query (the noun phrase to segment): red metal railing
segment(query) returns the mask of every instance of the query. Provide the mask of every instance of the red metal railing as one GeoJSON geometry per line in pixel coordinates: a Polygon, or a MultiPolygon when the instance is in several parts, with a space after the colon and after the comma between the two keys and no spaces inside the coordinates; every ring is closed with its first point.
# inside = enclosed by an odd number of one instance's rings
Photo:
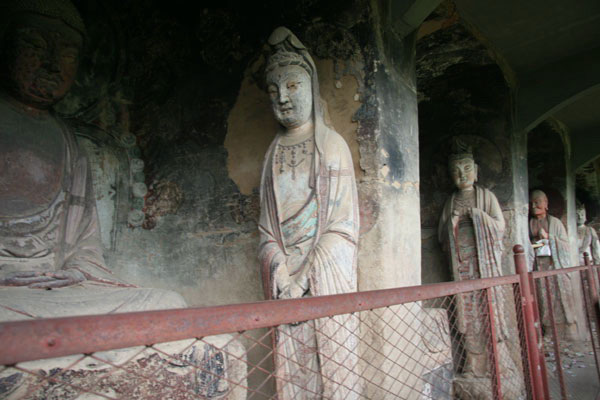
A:
{"type": "MultiPolygon", "coordinates": [[[[522,399],[578,398],[577,381],[563,366],[567,344],[557,332],[553,306],[549,308],[552,332],[542,332],[536,288],[537,282],[542,282],[547,304],[554,304],[551,280],[566,274],[582,276],[579,289],[583,291],[590,343],[582,342],[582,352],[595,354],[594,361],[598,363],[598,293],[592,269],[600,270],[597,266],[585,266],[546,272],[528,273],[522,247],[515,245],[515,263],[518,275],[290,300],[283,300],[210,307],[0,323],[0,398],[77,398],[84,394],[105,398],[212,398],[216,399],[259,398],[337,398],[335,393],[344,393],[344,398],[358,399],[417,398],[443,399],[464,398],[522,399]],[[553,340],[544,342],[543,333],[553,340]]],[[[585,383],[600,387],[600,380],[585,383]]]]}

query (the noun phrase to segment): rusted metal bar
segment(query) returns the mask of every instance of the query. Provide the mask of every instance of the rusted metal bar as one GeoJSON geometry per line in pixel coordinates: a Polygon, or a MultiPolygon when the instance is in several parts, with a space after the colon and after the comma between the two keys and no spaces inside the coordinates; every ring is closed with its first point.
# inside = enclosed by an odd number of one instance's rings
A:
{"type": "Polygon", "coordinates": [[[599,299],[598,294],[598,290],[594,276],[593,270],[593,266],[591,264],[590,255],[586,252],[584,252],[584,261],[586,266],[589,279],[589,284],[590,294],[592,302],[592,305],[596,308],[599,299]]]}
{"type": "Polygon", "coordinates": [[[539,358],[539,362],[542,372],[543,385],[545,392],[545,396],[547,399],[551,399],[549,388],[548,376],[549,376],[545,358],[545,354],[542,327],[542,322],[540,314],[540,310],[539,299],[537,291],[537,285],[534,278],[534,272],[529,272],[528,275],[532,296],[532,302],[534,313],[534,324],[536,328],[539,358]]]}
{"type": "Polygon", "coordinates": [[[255,329],[390,306],[479,290],[498,285],[512,284],[518,281],[517,274],[502,277],[444,283],[298,299],[268,301],[211,307],[193,308],[104,315],[33,320],[0,323],[0,341],[4,349],[0,353],[0,365],[14,364],[18,362],[115,349],[255,329]]]}
{"type": "Polygon", "coordinates": [[[533,392],[533,398],[537,400],[547,400],[546,392],[544,388],[542,372],[540,364],[540,358],[537,340],[537,334],[534,319],[533,300],[525,257],[524,250],[521,245],[515,245],[513,249],[516,270],[520,278],[520,288],[522,309],[526,341],[529,357],[528,356],[530,376],[532,381],[531,384],[533,392]]]}
{"type": "Polygon", "coordinates": [[[558,269],[554,270],[542,271],[534,271],[531,273],[534,279],[540,279],[546,277],[566,274],[574,272],[578,272],[587,270],[587,266],[577,266],[579,267],[574,267],[558,269]]]}
{"type": "MultiPolygon", "coordinates": [[[[598,303],[596,303],[595,307],[594,307],[596,315],[597,320],[600,321],[600,267],[596,265],[592,265],[591,267],[596,270],[598,277],[598,282],[597,280],[598,285],[597,287],[599,299],[598,303]]],[[[600,331],[598,334],[600,335],[600,331]]],[[[600,338],[600,336],[599,335],[599,340],[600,338]]]]}
{"type": "MultiPolygon", "coordinates": [[[[592,323],[595,323],[596,327],[596,333],[600,335],[600,322],[595,311],[598,306],[598,297],[595,284],[593,271],[588,253],[584,252],[584,260],[587,267],[586,274],[588,282],[588,288],[587,297],[584,289],[584,299],[586,302],[586,314],[588,317],[588,325],[595,358],[597,371],[600,379],[600,360],[597,348],[597,342],[600,341],[600,337],[594,337],[594,331],[592,328],[592,323]]],[[[582,286],[583,284],[583,275],[582,277],[582,286]]]]}
{"type": "Polygon", "coordinates": [[[494,310],[493,303],[492,288],[486,288],[487,311],[489,324],[489,338],[491,342],[491,350],[492,372],[492,384],[494,392],[494,399],[501,400],[503,399],[501,387],[501,381],[499,359],[499,353],[497,343],[497,337],[495,325],[494,310]]]}
{"type": "MultiPolygon", "coordinates": [[[[598,265],[593,265],[592,268],[595,268],[597,273],[598,282],[599,286],[599,290],[600,288],[600,267],[596,266],[598,265]]],[[[588,256],[589,258],[589,255],[588,256]]],[[[600,293],[599,294],[600,296],[600,293]]]]}
{"type": "Polygon", "coordinates": [[[546,299],[549,306],[548,311],[552,329],[552,334],[554,345],[555,361],[558,369],[556,369],[561,391],[561,396],[563,400],[568,400],[565,381],[561,358],[560,351],[559,339],[555,321],[554,312],[552,305],[553,303],[552,294],[550,286],[550,277],[544,277],[544,282],[546,295],[546,299]]]}

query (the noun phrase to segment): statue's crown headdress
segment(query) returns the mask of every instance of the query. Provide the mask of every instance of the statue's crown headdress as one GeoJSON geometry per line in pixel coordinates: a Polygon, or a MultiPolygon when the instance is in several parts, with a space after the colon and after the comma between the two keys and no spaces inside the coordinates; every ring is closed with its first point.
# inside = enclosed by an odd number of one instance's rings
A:
{"type": "Polygon", "coordinates": [[[266,74],[278,67],[293,65],[299,66],[306,70],[309,76],[313,77],[314,64],[304,45],[300,41],[290,30],[284,27],[278,27],[271,35],[267,41],[270,46],[272,51],[267,61],[266,74]]]}
{"type": "Polygon", "coordinates": [[[464,159],[469,159],[474,160],[472,149],[471,145],[468,145],[458,137],[454,137],[452,144],[452,152],[449,157],[449,162],[464,159]]]}
{"type": "Polygon", "coordinates": [[[2,0],[0,6],[0,30],[4,31],[9,23],[20,13],[31,13],[62,20],[66,24],[83,35],[84,37],[86,32],[84,23],[77,9],[70,0],[56,0],[52,1],[44,0],[2,0]]]}

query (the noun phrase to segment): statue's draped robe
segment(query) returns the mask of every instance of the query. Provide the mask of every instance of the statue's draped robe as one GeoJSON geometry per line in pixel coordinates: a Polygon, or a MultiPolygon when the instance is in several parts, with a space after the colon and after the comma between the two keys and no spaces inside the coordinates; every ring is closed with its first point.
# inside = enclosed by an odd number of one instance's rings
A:
{"type": "Polygon", "coordinates": [[[71,268],[79,271],[88,279],[74,286],[49,290],[32,289],[27,287],[0,287],[0,321],[47,317],[54,317],[186,307],[185,301],[177,294],[166,290],[137,288],[116,278],[104,264],[99,236],[95,201],[88,162],[80,150],[73,136],[59,120],[51,115],[33,118],[24,114],[5,100],[0,98],[0,277],[6,278],[10,273],[22,271],[50,272],[71,268]]]}
{"type": "MultiPolygon", "coordinates": [[[[265,294],[268,299],[277,299],[278,291],[274,278],[277,267],[282,263],[286,263],[291,275],[298,273],[308,263],[309,292],[313,296],[330,295],[357,291],[356,259],[359,222],[356,185],[350,152],[344,140],[335,132],[317,123],[315,135],[315,150],[305,193],[298,193],[299,198],[307,198],[305,205],[292,217],[282,222],[282,211],[285,206],[278,195],[277,175],[274,171],[274,158],[280,137],[274,140],[266,154],[261,183],[261,204],[259,257],[261,264],[265,294]]],[[[277,388],[279,399],[355,399],[360,394],[358,364],[358,318],[352,315],[341,315],[297,324],[279,326],[276,335],[276,366],[277,388]]]]}
{"type": "Polygon", "coordinates": [[[585,225],[582,227],[578,227],[578,236],[579,258],[579,262],[582,266],[584,263],[584,253],[587,252],[593,265],[600,265],[600,242],[597,234],[594,228],[585,225]]]}
{"type": "MultiPolygon", "coordinates": [[[[505,226],[505,222],[497,199],[493,193],[487,189],[475,186],[475,203],[471,218],[464,216],[455,229],[452,225],[451,218],[453,208],[457,194],[453,194],[446,202],[438,228],[438,238],[449,254],[454,280],[498,277],[502,275],[501,260],[503,247],[502,242],[505,226]],[[476,269],[472,277],[465,277],[464,270],[465,265],[474,265],[476,269]]],[[[482,320],[485,304],[481,295],[466,294],[455,296],[456,320],[457,328],[463,336],[467,353],[464,367],[464,371],[480,376],[489,372],[489,367],[487,363],[487,333],[484,328],[488,322],[482,320]],[[486,360],[479,360],[479,356],[484,356],[486,360]],[[477,355],[473,357],[470,353],[477,355]]],[[[494,307],[496,315],[498,340],[502,340],[508,337],[506,322],[504,294],[501,289],[494,289],[493,295],[494,307]]]]}
{"type": "MultiPolygon", "coordinates": [[[[570,249],[570,245],[567,233],[562,223],[558,218],[548,215],[547,217],[548,231],[548,243],[550,247],[551,256],[536,256],[536,268],[541,271],[565,268],[571,267],[570,249]]],[[[559,334],[568,338],[576,332],[575,325],[574,302],[572,294],[573,292],[571,277],[565,274],[561,274],[550,280],[552,287],[559,290],[552,290],[553,298],[553,308],[555,321],[557,325],[572,325],[567,331],[559,334]]],[[[551,326],[544,286],[539,281],[537,287],[537,295],[540,303],[542,322],[545,327],[551,326]]],[[[533,220],[530,220],[530,232],[531,234],[533,220]]]]}

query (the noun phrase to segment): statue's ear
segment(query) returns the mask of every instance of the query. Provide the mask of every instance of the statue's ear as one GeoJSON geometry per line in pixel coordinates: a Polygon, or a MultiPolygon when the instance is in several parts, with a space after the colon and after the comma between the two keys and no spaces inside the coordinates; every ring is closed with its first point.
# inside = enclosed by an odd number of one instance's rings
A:
{"type": "Polygon", "coordinates": [[[474,164],[475,180],[473,181],[477,182],[478,180],[478,166],[475,162],[474,164]]]}

